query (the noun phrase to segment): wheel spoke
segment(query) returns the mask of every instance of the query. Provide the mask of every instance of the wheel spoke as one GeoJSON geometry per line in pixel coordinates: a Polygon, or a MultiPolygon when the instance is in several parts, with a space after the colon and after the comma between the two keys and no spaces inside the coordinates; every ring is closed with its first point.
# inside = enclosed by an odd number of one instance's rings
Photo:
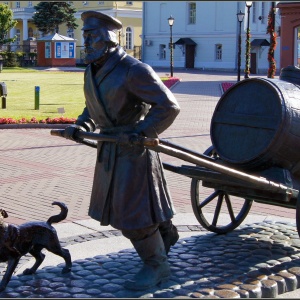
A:
{"type": "Polygon", "coordinates": [[[215,211],[214,217],[212,223],[213,226],[216,226],[220,213],[223,201],[223,195],[224,195],[222,192],[220,195],[219,193],[217,205],[215,211]]]}
{"type": "MultiPolygon", "coordinates": [[[[233,207],[236,200],[240,196],[235,196],[229,195],[225,190],[216,190],[212,187],[210,191],[213,193],[209,192],[210,187],[201,185],[201,180],[192,177],[191,192],[191,199],[193,211],[200,224],[206,229],[219,234],[223,234],[232,231],[240,225],[247,215],[250,210],[253,200],[248,198],[242,199],[241,207],[235,208],[233,207]],[[221,212],[227,213],[228,210],[229,217],[220,218],[221,212]],[[223,201],[226,201],[226,208],[224,203],[223,201]],[[213,210],[213,215],[211,218],[212,212],[213,210]],[[224,208],[221,208],[223,204],[224,208]]],[[[211,146],[203,153],[217,161],[220,159],[213,146],[211,146]]],[[[297,229],[300,236],[300,197],[299,195],[297,214],[297,229]]]]}
{"type": "Polygon", "coordinates": [[[230,217],[232,222],[234,222],[236,220],[233,209],[231,203],[230,199],[228,194],[225,194],[225,199],[227,206],[230,217]]]}
{"type": "Polygon", "coordinates": [[[220,191],[214,191],[211,195],[206,198],[200,205],[199,203],[199,208],[201,209],[208,204],[220,194],[220,191]]]}

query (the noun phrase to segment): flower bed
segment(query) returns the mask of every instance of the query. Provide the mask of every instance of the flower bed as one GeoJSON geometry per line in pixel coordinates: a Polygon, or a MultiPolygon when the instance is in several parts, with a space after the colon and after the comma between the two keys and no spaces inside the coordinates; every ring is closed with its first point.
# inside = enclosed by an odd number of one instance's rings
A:
{"type": "Polygon", "coordinates": [[[221,82],[221,86],[224,93],[226,91],[231,87],[236,83],[224,82],[222,84],[221,82]]]}
{"type": "Polygon", "coordinates": [[[180,79],[176,77],[170,77],[165,79],[163,78],[162,80],[166,87],[170,88],[176,83],[180,81],[180,79]]]}
{"type": "Polygon", "coordinates": [[[0,124],[74,124],[76,120],[75,118],[60,117],[54,118],[48,118],[40,120],[38,120],[34,117],[30,118],[32,119],[28,119],[22,118],[18,120],[11,118],[0,118],[0,124]]]}

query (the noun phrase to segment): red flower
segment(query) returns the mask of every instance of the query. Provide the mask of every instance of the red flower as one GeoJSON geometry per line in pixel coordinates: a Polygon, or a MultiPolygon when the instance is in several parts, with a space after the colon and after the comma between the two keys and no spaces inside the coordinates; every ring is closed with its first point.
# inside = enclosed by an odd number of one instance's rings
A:
{"type": "Polygon", "coordinates": [[[230,87],[231,87],[236,83],[224,82],[222,83],[221,84],[223,92],[227,91],[230,87]]]}
{"type": "Polygon", "coordinates": [[[173,86],[173,85],[179,81],[180,81],[180,79],[176,77],[169,77],[168,79],[163,81],[164,85],[169,88],[173,86]]]}

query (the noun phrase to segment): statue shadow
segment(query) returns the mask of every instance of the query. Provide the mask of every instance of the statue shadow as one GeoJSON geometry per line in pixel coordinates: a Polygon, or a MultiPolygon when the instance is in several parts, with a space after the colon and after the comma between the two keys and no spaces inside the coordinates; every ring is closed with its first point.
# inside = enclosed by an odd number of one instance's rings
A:
{"type": "MultiPolygon", "coordinates": [[[[211,290],[218,288],[222,285],[227,284],[238,286],[245,284],[256,284],[260,281],[266,279],[270,276],[281,276],[282,272],[286,272],[300,265],[300,240],[294,224],[277,222],[263,222],[244,226],[224,235],[219,235],[212,233],[198,234],[185,238],[181,238],[176,245],[172,247],[169,253],[169,261],[172,273],[170,280],[146,291],[131,291],[124,288],[125,281],[132,278],[142,266],[142,262],[133,248],[107,254],[73,261],[72,273],[61,274],[61,270],[64,264],[53,266],[45,267],[32,276],[19,275],[13,276],[6,290],[0,293],[0,297],[7,298],[15,297],[20,298],[79,298],[163,298],[188,297],[193,293],[204,289],[211,290]]],[[[99,240],[100,243],[106,240],[99,240]]]]}

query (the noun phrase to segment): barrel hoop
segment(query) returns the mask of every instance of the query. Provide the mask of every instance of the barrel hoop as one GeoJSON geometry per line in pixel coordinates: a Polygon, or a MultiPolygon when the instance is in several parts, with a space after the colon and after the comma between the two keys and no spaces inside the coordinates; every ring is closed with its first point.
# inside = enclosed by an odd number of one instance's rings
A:
{"type": "Polygon", "coordinates": [[[241,114],[232,113],[216,112],[214,116],[214,123],[222,123],[230,125],[235,125],[249,127],[255,128],[272,129],[272,130],[276,129],[274,126],[278,118],[277,118],[270,116],[257,116],[241,114]]]}

